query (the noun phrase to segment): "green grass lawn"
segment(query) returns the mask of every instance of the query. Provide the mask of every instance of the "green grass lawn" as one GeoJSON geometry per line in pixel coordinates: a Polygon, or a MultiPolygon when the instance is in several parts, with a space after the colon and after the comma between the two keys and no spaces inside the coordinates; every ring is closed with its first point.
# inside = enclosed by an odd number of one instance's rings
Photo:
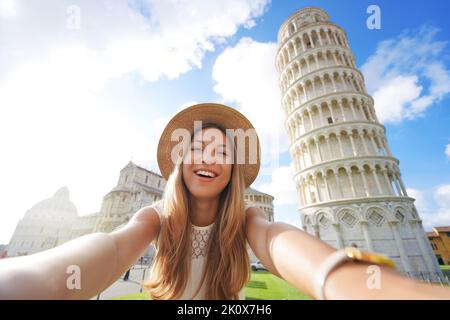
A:
{"type": "Polygon", "coordinates": [[[450,280],[450,265],[441,265],[440,267],[444,275],[446,275],[450,280]]]}
{"type": "Polygon", "coordinates": [[[310,300],[310,297],[302,293],[297,289],[285,281],[268,272],[260,271],[252,272],[251,280],[247,284],[245,288],[246,300],[310,300]]]}
{"type": "Polygon", "coordinates": [[[112,298],[109,300],[149,300],[148,293],[146,292],[142,292],[144,293],[135,293],[118,297],[112,298]]]}
{"type": "MultiPolygon", "coordinates": [[[[251,279],[247,284],[245,288],[246,300],[309,300],[310,297],[302,293],[285,281],[275,276],[268,272],[259,271],[255,272],[252,272],[251,279]]],[[[149,300],[148,294],[145,292],[143,293],[136,293],[115,298],[111,300],[149,300]]]]}

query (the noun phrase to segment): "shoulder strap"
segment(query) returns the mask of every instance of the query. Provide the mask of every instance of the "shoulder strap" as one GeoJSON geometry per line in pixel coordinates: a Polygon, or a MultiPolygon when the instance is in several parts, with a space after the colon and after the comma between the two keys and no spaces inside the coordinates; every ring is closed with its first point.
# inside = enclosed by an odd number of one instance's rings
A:
{"type": "Polygon", "coordinates": [[[157,212],[161,222],[162,224],[163,218],[163,201],[162,199],[155,202],[150,206],[150,207],[154,208],[157,212]]]}
{"type": "MultiPolygon", "coordinates": [[[[160,220],[160,225],[162,226],[164,220],[163,211],[163,199],[162,199],[155,202],[153,204],[149,206],[153,208],[154,208],[158,215],[160,220]]],[[[160,232],[158,232],[158,234],[155,239],[155,247],[158,248],[159,236],[160,232]]],[[[160,229],[161,231],[161,228],[160,229]]]]}

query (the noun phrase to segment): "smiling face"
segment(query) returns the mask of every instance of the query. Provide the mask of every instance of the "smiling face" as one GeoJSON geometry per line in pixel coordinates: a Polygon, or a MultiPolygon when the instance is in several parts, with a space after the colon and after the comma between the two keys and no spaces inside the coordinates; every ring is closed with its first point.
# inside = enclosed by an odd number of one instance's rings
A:
{"type": "Polygon", "coordinates": [[[199,199],[210,199],[218,197],[230,181],[232,170],[232,152],[231,145],[223,132],[217,128],[208,128],[197,131],[193,137],[190,149],[188,151],[185,159],[189,158],[191,161],[184,161],[182,167],[184,181],[192,196],[199,199]]]}

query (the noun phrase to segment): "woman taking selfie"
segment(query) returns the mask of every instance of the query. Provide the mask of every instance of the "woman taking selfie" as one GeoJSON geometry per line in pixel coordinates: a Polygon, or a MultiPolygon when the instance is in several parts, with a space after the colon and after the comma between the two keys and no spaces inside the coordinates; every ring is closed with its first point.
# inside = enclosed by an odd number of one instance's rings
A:
{"type": "Polygon", "coordinates": [[[268,271],[315,299],[450,299],[450,289],[433,286],[408,279],[395,271],[393,263],[386,257],[374,253],[362,252],[354,248],[335,249],[324,242],[291,225],[281,222],[269,223],[259,208],[245,205],[244,192],[256,178],[260,167],[260,146],[258,138],[250,121],[235,109],[219,104],[206,103],[192,106],[179,112],[169,121],[160,138],[157,157],[159,167],[164,178],[168,180],[162,200],[140,209],[124,227],[110,233],[95,233],[78,238],[55,248],[28,256],[0,260],[0,299],[89,299],[100,293],[121,277],[136,261],[154,240],[156,251],[149,279],[143,284],[152,299],[245,299],[244,288],[251,274],[248,252],[249,247],[268,271]],[[78,270],[80,282],[75,288],[68,280],[73,274],[67,270],[78,270]],[[368,270],[375,270],[377,277],[375,282],[368,270]]]}

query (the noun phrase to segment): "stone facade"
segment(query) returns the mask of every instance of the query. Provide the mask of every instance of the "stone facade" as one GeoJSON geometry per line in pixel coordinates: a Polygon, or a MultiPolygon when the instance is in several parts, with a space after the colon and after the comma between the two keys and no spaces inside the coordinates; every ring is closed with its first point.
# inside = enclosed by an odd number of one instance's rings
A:
{"type": "Polygon", "coordinates": [[[258,207],[265,213],[266,219],[270,222],[274,222],[274,212],[273,203],[274,197],[268,194],[259,191],[249,187],[246,189],[244,197],[247,204],[258,207]]]}
{"type": "Polygon", "coordinates": [[[70,195],[67,187],[63,187],[55,193],[53,197],[44,200],[38,203],[26,212],[24,216],[18,223],[8,246],[8,257],[32,254],[41,251],[49,249],[68,241],[72,238],[72,227],[76,222],[78,218],[77,210],[75,206],[70,200],[70,195]]]}
{"type": "Polygon", "coordinates": [[[162,176],[158,174],[129,162],[120,172],[117,186],[104,196],[101,207],[95,226],[94,231],[99,232],[111,232],[119,226],[125,223],[141,208],[152,204],[156,201],[162,198],[166,182],[162,176]]]}
{"type": "Polygon", "coordinates": [[[304,230],[318,237],[333,246],[339,248],[353,245],[365,250],[375,251],[386,254],[396,262],[399,271],[416,278],[436,280],[442,275],[423,228],[421,220],[414,205],[414,200],[408,196],[400,174],[399,161],[393,156],[386,139],[385,128],[378,120],[374,107],[374,99],[366,93],[363,74],[358,70],[344,30],[329,20],[328,14],[318,8],[307,8],[294,13],[281,27],[278,35],[279,49],[276,59],[276,66],[279,73],[279,83],[282,94],[282,104],[286,120],[285,125],[290,141],[289,151],[295,167],[294,177],[300,206],[299,210],[304,230]]]}

